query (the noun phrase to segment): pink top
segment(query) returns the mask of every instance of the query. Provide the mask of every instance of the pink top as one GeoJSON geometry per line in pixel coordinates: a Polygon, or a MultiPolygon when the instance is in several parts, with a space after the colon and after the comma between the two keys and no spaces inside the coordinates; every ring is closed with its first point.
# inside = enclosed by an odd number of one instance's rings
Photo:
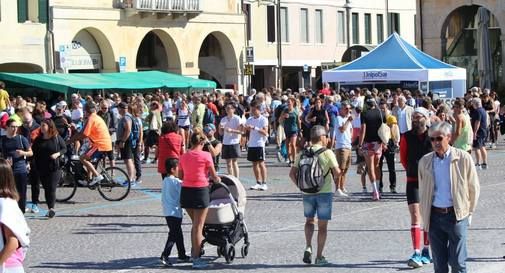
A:
{"type": "Polygon", "coordinates": [[[5,263],[5,267],[9,268],[10,267],[22,267],[23,265],[24,256],[24,252],[21,247],[15,250],[15,251],[10,257],[6,259],[5,263]]]}
{"type": "Polygon", "coordinates": [[[213,166],[212,158],[209,152],[191,150],[180,156],[179,161],[179,167],[183,173],[183,178],[182,187],[199,188],[204,187],[208,187],[209,184],[208,179],[208,174],[210,166],[213,166]]]}

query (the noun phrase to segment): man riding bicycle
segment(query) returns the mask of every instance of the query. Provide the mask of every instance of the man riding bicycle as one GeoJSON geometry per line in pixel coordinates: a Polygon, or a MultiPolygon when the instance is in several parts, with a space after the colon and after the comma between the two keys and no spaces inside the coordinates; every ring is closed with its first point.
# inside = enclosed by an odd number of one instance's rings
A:
{"type": "MultiPolygon", "coordinates": [[[[84,108],[84,114],[87,120],[82,131],[76,134],[70,139],[70,143],[88,138],[91,141],[90,146],[84,154],[80,156],[80,160],[87,171],[89,178],[93,177],[89,182],[88,186],[94,185],[105,178],[97,172],[90,160],[102,158],[101,157],[105,154],[112,151],[112,141],[106,124],[102,118],[97,115],[97,105],[91,102],[87,102],[84,108]]],[[[79,183],[83,184],[80,180],[79,183]]]]}

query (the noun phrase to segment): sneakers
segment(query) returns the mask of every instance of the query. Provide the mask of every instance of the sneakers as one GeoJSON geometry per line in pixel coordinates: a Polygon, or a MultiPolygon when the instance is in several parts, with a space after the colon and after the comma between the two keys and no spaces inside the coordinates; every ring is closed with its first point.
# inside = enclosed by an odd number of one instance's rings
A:
{"type": "Polygon", "coordinates": [[[373,191],[372,194],[372,201],[378,201],[380,197],[379,192],[375,191],[373,191]]]}
{"type": "Polygon", "coordinates": [[[266,183],[262,183],[260,186],[260,189],[259,190],[263,191],[267,191],[268,189],[268,187],[266,183]]]}
{"type": "Polygon", "coordinates": [[[127,187],[128,185],[129,183],[131,187],[132,187],[136,186],[136,182],[134,181],[129,181],[125,180],[124,182],[120,183],[123,187],[127,187]]]}
{"type": "Polygon", "coordinates": [[[306,247],[305,252],[304,250],[303,261],[305,264],[310,264],[312,263],[311,258],[312,251],[311,247],[306,247]]]}
{"type": "Polygon", "coordinates": [[[432,260],[430,255],[429,250],[428,248],[423,248],[421,256],[421,262],[424,264],[428,264],[432,263],[432,260]]]}
{"type": "Polygon", "coordinates": [[[37,205],[38,204],[33,204],[31,208],[31,212],[36,213],[34,214],[38,214],[40,211],[37,205]]]}
{"type": "Polygon", "coordinates": [[[165,255],[161,255],[160,260],[161,263],[165,266],[172,266],[172,264],[169,260],[169,258],[164,256],[165,255]]]}
{"type": "Polygon", "coordinates": [[[390,192],[393,194],[397,194],[396,188],[394,187],[390,187],[390,192]]]}
{"type": "Polygon", "coordinates": [[[203,269],[208,267],[209,266],[207,262],[204,260],[200,258],[193,258],[192,268],[195,269],[203,269]]]}
{"type": "Polygon", "coordinates": [[[46,217],[51,218],[53,218],[55,215],[55,211],[52,209],[51,209],[47,212],[46,217]]]}
{"type": "Polygon", "coordinates": [[[278,151],[277,154],[277,158],[278,162],[282,162],[280,163],[284,162],[284,157],[280,151],[278,151]]]}
{"type": "Polygon", "coordinates": [[[140,163],[145,164],[149,164],[153,162],[149,157],[148,159],[142,160],[142,162],[140,163]]]}
{"type": "Polygon", "coordinates": [[[25,207],[25,213],[29,213],[30,212],[30,208],[29,207],[25,207]]]}
{"type": "Polygon", "coordinates": [[[422,259],[422,257],[420,253],[415,252],[408,261],[408,266],[412,267],[413,268],[418,268],[423,266],[422,259]]]}
{"type": "Polygon", "coordinates": [[[341,189],[337,189],[337,191],[335,193],[336,196],[339,197],[348,197],[348,194],[347,194],[343,191],[341,189]]]}
{"type": "Polygon", "coordinates": [[[476,169],[478,170],[482,170],[482,168],[480,164],[475,164],[476,169]]]}
{"type": "Polygon", "coordinates": [[[481,169],[485,170],[489,168],[488,167],[487,163],[483,163],[482,165],[481,163],[481,169]]]}
{"type": "Polygon", "coordinates": [[[88,181],[84,180],[77,180],[78,184],[80,184],[82,186],[88,186],[88,181]]]}
{"type": "Polygon", "coordinates": [[[362,188],[362,193],[368,193],[367,188],[365,187],[362,188]]]}
{"type": "Polygon", "coordinates": [[[191,257],[186,255],[187,256],[181,256],[177,258],[177,261],[180,263],[184,263],[191,262],[191,257]]]}
{"type": "Polygon", "coordinates": [[[88,185],[88,186],[92,186],[98,183],[104,179],[103,175],[99,175],[99,176],[94,177],[90,182],[88,185]]]}
{"type": "Polygon", "coordinates": [[[321,258],[316,258],[315,261],[314,265],[319,266],[324,266],[329,264],[329,263],[324,256],[319,257],[321,258]]]}
{"type": "Polygon", "coordinates": [[[249,188],[252,190],[260,190],[262,188],[262,184],[258,182],[257,183],[249,188]]]}

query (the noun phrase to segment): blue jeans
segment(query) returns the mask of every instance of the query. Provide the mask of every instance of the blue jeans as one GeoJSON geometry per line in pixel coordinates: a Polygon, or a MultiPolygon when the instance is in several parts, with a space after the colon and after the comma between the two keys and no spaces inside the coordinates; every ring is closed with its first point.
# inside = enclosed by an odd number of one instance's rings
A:
{"type": "Polygon", "coordinates": [[[468,217],[460,221],[457,221],[454,212],[452,212],[445,214],[433,212],[431,213],[430,222],[429,237],[433,255],[434,269],[434,273],[448,273],[449,269],[448,266],[450,265],[452,269],[452,273],[467,273],[466,266],[467,252],[466,243],[468,224],[468,217]]]}

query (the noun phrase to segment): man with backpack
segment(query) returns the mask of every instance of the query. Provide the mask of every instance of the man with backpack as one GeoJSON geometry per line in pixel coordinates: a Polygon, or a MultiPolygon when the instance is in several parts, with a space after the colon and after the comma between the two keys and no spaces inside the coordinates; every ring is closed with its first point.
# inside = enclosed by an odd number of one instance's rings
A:
{"type": "Polygon", "coordinates": [[[322,254],[327,236],[327,226],[332,214],[332,184],[336,183],[340,175],[339,165],[335,156],[331,150],[325,148],[328,142],[326,129],[320,125],[315,125],[310,132],[310,145],[297,155],[295,163],[291,169],[289,176],[293,182],[303,193],[304,216],[306,217],[305,229],[306,246],[303,257],[303,262],[307,264],[312,264],[312,240],[315,222],[314,218],[317,213],[318,220],[317,253],[314,264],[320,266],[330,264],[322,254]]]}

